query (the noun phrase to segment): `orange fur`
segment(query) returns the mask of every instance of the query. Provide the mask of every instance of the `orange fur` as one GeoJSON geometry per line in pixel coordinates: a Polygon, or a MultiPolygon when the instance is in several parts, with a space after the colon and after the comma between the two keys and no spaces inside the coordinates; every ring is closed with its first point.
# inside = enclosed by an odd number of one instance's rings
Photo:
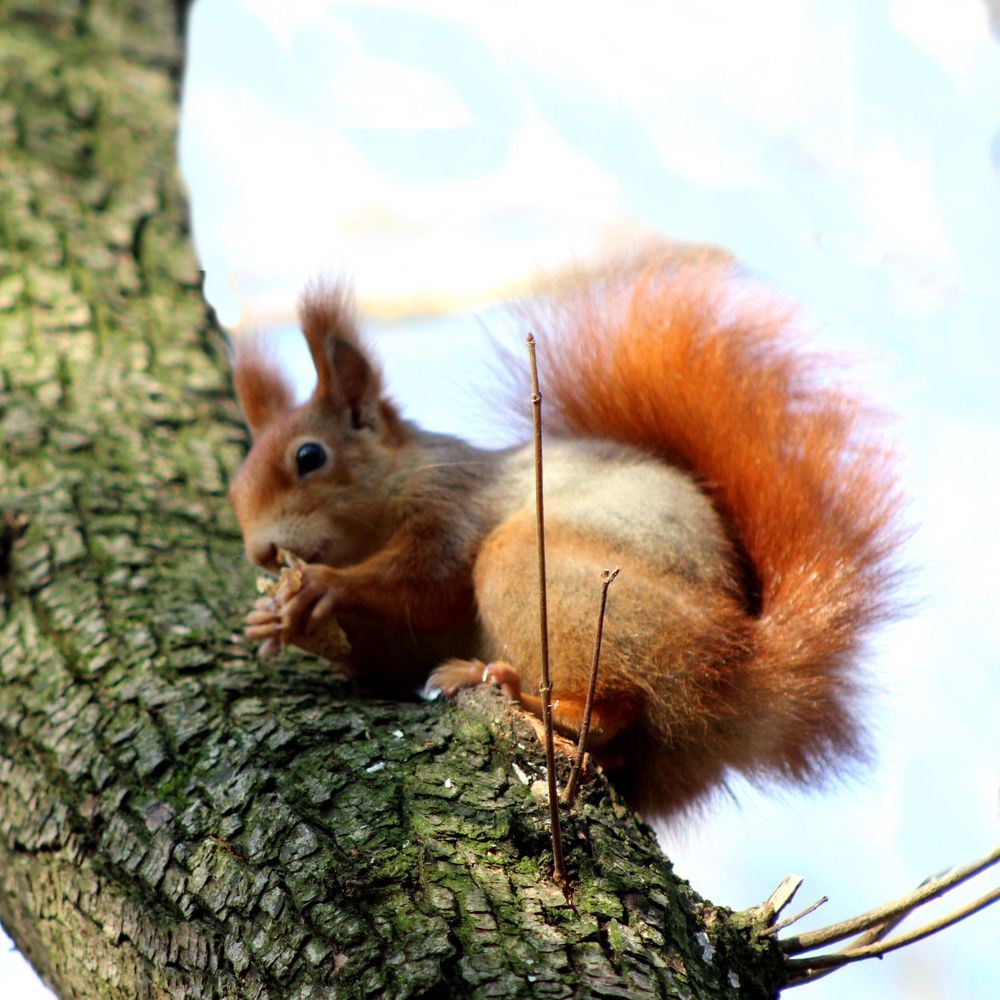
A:
{"type": "Polygon", "coordinates": [[[249,426],[255,437],[278,416],[290,410],[294,404],[294,397],[291,385],[277,368],[272,354],[260,337],[250,334],[242,334],[233,341],[231,350],[234,385],[239,403],[249,426]]]}
{"type": "MultiPolygon", "coordinates": [[[[609,596],[596,705],[595,752],[637,806],[653,817],[688,808],[735,771],[758,777],[812,781],[864,749],[856,659],[870,627],[889,612],[898,496],[883,448],[865,434],[873,416],[850,394],[829,383],[829,368],[793,344],[789,311],[750,294],[731,263],[720,254],[671,254],[635,273],[613,273],[537,315],[546,426],[546,513],[550,647],[557,727],[568,735],[578,730],[588,684],[600,569],[623,566],[609,596]]],[[[305,295],[300,316],[319,380],[313,396],[299,407],[259,349],[237,354],[236,381],[256,442],[230,490],[251,558],[272,569],[281,548],[306,559],[297,592],[259,601],[248,619],[250,635],[271,651],[288,642],[319,650],[328,621],[340,620],[354,648],[347,670],[370,687],[410,690],[438,662],[428,684],[450,692],[488,676],[535,712],[539,679],[533,493],[530,448],[490,454],[403,422],[387,399],[340,291],[318,288],[305,295]]]]}
{"type": "Polygon", "coordinates": [[[839,756],[863,754],[854,660],[869,627],[890,613],[899,500],[885,446],[869,436],[874,415],[847,392],[829,384],[829,361],[808,356],[795,344],[788,308],[750,295],[729,266],[675,263],[649,265],[637,276],[610,276],[602,289],[573,296],[540,319],[547,426],[569,435],[605,437],[646,448],[694,475],[716,504],[742,558],[743,598],[754,654],[745,662],[748,718],[779,736],[750,770],[774,770],[802,780],[831,765],[839,756]]]}

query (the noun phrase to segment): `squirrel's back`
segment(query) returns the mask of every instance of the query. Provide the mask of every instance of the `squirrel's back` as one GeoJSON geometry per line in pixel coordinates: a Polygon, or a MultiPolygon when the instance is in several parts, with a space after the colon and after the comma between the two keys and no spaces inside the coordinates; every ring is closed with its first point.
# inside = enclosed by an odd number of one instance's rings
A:
{"type": "Polygon", "coordinates": [[[612,274],[588,290],[563,297],[543,314],[532,316],[542,349],[544,412],[547,431],[623,441],[659,455],[690,473],[710,496],[730,534],[737,555],[752,650],[744,668],[755,730],[769,734],[749,758],[749,770],[796,779],[818,778],[843,757],[863,754],[855,661],[870,627],[891,612],[899,498],[884,445],[871,435],[876,416],[851,394],[829,383],[829,360],[801,351],[789,310],[753,292],[731,264],[714,259],[680,259],[654,263],[636,272],[612,274]]]}

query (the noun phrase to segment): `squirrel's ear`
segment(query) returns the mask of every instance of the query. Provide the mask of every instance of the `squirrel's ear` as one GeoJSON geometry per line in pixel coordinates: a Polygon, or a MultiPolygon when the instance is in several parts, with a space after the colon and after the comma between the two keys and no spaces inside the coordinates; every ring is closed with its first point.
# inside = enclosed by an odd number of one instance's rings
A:
{"type": "Polygon", "coordinates": [[[380,410],[381,382],[379,374],[362,348],[354,324],[346,294],[341,289],[318,286],[308,290],[303,296],[300,307],[301,324],[317,373],[317,384],[313,398],[347,417],[353,428],[374,427],[380,410]]]}
{"type": "Polygon", "coordinates": [[[264,429],[276,419],[291,410],[294,405],[294,395],[292,387],[282,374],[273,356],[262,338],[251,334],[240,334],[231,341],[231,349],[234,381],[237,398],[253,437],[257,438],[264,429]]]}

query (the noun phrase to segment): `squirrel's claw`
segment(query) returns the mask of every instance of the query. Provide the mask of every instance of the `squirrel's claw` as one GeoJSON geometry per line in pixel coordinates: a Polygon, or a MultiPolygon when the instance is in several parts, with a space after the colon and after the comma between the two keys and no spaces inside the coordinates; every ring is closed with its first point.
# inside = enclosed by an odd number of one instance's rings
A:
{"type": "Polygon", "coordinates": [[[435,698],[439,693],[453,699],[460,689],[486,683],[494,683],[501,687],[504,694],[516,701],[520,700],[520,677],[514,667],[502,660],[488,664],[478,659],[449,659],[434,669],[429,676],[422,693],[425,698],[435,698]]]}
{"type": "Polygon", "coordinates": [[[441,694],[449,698],[454,698],[462,688],[476,686],[486,680],[486,666],[481,660],[456,658],[445,661],[433,670],[429,676],[422,691],[423,697],[431,699],[441,694]]]}

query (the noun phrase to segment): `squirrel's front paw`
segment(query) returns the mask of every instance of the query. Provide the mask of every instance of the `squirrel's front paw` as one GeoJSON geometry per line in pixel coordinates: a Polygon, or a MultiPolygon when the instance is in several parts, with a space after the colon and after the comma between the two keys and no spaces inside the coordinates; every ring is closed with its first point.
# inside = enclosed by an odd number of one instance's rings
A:
{"type": "Polygon", "coordinates": [[[271,595],[266,595],[257,599],[252,610],[244,618],[245,634],[249,640],[261,643],[259,651],[262,656],[272,656],[283,648],[281,614],[277,599],[271,595]]]}
{"type": "Polygon", "coordinates": [[[481,660],[449,659],[434,669],[429,676],[423,690],[424,697],[433,698],[440,694],[450,698],[454,698],[460,689],[479,685],[487,680],[486,666],[481,660]]]}
{"type": "Polygon", "coordinates": [[[424,697],[433,697],[439,692],[447,697],[454,697],[460,689],[486,683],[494,683],[500,686],[503,692],[517,702],[520,697],[520,677],[511,665],[502,661],[486,664],[480,660],[450,659],[441,664],[432,671],[424,687],[424,697]]]}
{"type": "Polygon", "coordinates": [[[349,644],[334,615],[341,590],[336,570],[320,564],[299,564],[284,572],[272,592],[260,597],[245,619],[247,638],[261,642],[260,653],[264,656],[272,655],[287,645],[294,644],[331,660],[341,657],[349,651],[349,644]]]}

